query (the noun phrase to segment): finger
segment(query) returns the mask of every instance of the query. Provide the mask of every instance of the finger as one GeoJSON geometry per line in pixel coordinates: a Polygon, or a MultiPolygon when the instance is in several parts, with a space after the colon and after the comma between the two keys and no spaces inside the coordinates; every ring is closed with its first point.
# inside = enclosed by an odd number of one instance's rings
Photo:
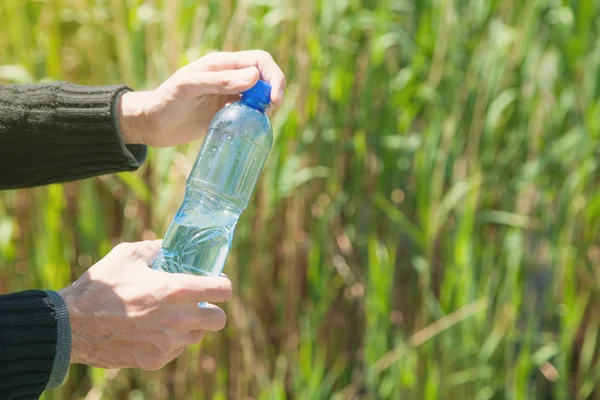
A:
{"type": "Polygon", "coordinates": [[[169,363],[180,356],[184,351],[185,349],[185,347],[181,347],[173,351],[168,355],[164,361],[164,365],[168,364],[169,363]]]}
{"type": "Polygon", "coordinates": [[[204,330],[195,330],[188,333],[184,341],[184,345],[187,346],[193,345],[198,343],[202,341],[204,334],[204,330]]]}
{"type": "Polygon", "coordinates": [[[181,300],[195,305],[199,302],[226,302],[232,299],[232,285],[230,280],[224,277],[208,276],[199,276],[184,274],[170,274],[164,278],[172,281],[171,287],[175,288],[186,297],[181,300]]]}
{"type": "Polygon", "coordinates": [[[227,320],[225,312],[220,308],[212,304],[208,304],[202,308],[197,308],[196,330],[202,330],[209,331],[213,332],[221,330],[226,326],[226,320],[227,320]]]}
{"type": "Polygon", "coordinates": [[[262,78],[272,86],[271,99],[274,104],[281,104],[283,101],[284,93],[286,85],[286,81],[284,73],[268,52],[260,50],[248,50],[250,51],[230,52],[221,52],[211,53],[190,64],[190,68],[215,71],[246,68],[252,66],[257,67],[262,78]]]}
{"type": "Polygon", "coordinates": [[[205,94],[212,94],[235,95],[249,89],[255,85],[259,78],[259,72],[257,68],[253,66],[248,68],[218,71],[191,71],[186,74],[184,79],[186,80],[183,84],[186,88],[190,90],[194,96],[199,96],[205,94]]]}

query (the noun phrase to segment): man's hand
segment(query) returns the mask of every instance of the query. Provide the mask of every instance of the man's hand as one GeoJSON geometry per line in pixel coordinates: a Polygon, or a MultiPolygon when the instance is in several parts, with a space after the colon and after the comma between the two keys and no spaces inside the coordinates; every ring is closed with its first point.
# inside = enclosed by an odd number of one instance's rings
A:
{"type": "Polygon", "coordinates": [[[119,112],[119,123],[126,144],[144,144],[156,147],[164,147],[182,144],[198,139],[205,133],[209,124],[216,112],[228,103],[239,100],[239,94],[255,85],[260,77],[272,85],[271,101],[277,105],[282,103],[286,84],[284,74],[268,52],[257,50],[236,52],[221,52],[211,53],[181,68],[155,90],[143,92],[128,92],[122,95],[118,108],[119,112]]]}
{"type": "Polygon", "coordinates": [[[161,240],[132,243],[124,243],[117,246],[104,258],[93,266],[72,285],[59,292],[67,304],[72,332],[71,362],[106,368],[119,368],[134,367],[149,370],[156,370],[180,355],[186,346],[197,343],[202,339],[203,331],[217,331],[225,327],[226,315],[219,307],[209,305],[205,308],[198,308],[198,302],[228,302],[232,295],[231,281],[224,277],[203,277],[162,272],[148,268],[154,261],[161,247],[161,240]]]}

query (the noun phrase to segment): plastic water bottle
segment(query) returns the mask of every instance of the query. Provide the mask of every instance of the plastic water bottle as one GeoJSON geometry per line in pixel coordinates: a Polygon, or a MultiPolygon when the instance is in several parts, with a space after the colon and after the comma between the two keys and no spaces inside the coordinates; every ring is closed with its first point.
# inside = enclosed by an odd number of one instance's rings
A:
{"type": "Polygon", "coordinates": [[[186,182],[185,197],[163,240],[162,249],[153,268],[169,272],[211,276],[218,275],[222,272],[231,244],[237,222],[241,214],[247,206],[272,144],[273,138],[271,125],[265,111],[269,106],[271,86],[263,81],[259,81],[255,86],[243,93],[240,101],[233,103],[219,111],[213,119],[192,170],[186,182]]]}

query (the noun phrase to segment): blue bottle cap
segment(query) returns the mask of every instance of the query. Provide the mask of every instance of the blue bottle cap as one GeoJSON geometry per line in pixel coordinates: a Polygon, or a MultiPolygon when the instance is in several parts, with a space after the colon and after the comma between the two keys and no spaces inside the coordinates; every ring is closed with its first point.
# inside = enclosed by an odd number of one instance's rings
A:
{"type": "Polygon", "coordinates": [[[270,104],[270,96],[272,88],[270,84],[262,80],[258,80],[258,82],[251,88],[241,93],[243,94],[241,95],[251,97],[261,102],[266,104],[270,104]]]}

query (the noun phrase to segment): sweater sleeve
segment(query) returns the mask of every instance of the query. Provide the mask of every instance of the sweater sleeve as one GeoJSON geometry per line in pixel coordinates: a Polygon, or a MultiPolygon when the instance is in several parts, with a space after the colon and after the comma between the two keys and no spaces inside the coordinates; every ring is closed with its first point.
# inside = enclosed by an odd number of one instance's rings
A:
{"type": "Polygon", "coordinates": [[[3,399],[37,399],[47,386],[53,371],[57,348],[58,328],[57,310],[55,304],[46,292],[35,290],[9,294],[0,296],[0,391],[3,399]]]}
{"type": "Polygon", "coordinates": [[[0,86],[0,189],[29,187],[76,180],[109,173],[136,170],[145,159],[147,150],[145,145],[125,145],[119,130],[115,110],[119,96],[130,89],[125,85],[93,87],[76,85],[60,82],[48,84],[0,86]]]}

